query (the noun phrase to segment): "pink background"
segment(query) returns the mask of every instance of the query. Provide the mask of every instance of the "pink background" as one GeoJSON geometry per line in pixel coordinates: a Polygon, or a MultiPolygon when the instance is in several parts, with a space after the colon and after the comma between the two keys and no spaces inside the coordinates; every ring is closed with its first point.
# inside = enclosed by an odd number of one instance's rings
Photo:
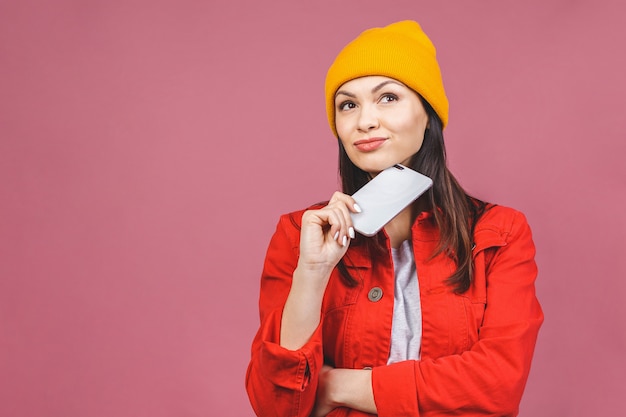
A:
{"type": "Polygon", "coordinates": [[[521,411],[522,416],[587,416],[622,415],[626,381],[626,262],[625,63],[626,9],[621,0],[448,1],[444,2],[347,0],[287,1],[59,1],[7,0],[0,2],[0,417],[64,416],[69,417],[252,416],[243,385],[250,343],[257,326],[258,281],[265,250],[279,214],[328,198],[336,188],[336,146],[324,118],[323,83],[326,70],[340,48],[365,28],[408,18],[418,20],[436,44],[451,105],[450,125],[446,131],[451,167],[468,190],[481,198],[522,209],[533,227],[540,269],[538,293],[546,315],[521,411]]]}

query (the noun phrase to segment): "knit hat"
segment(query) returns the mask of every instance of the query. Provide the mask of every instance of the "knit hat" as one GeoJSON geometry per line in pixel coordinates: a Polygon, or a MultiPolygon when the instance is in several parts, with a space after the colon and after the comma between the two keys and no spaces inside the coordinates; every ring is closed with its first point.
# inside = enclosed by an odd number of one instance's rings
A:
{"type": "Polygon", "coordinates": [[[364,31],[341,51],[329,69],[326,77],[325,90],[328,120],[333,133],[337,136],[335,124],[335,93],[344,83],[360,77],[374,75],[385,76],[398,80],[422,96],[434,109],[445,127],[448,121],[448,101],[445,93],[434,46],[416,21],[400,21],[381,28],[374,28],[364,31]]]}

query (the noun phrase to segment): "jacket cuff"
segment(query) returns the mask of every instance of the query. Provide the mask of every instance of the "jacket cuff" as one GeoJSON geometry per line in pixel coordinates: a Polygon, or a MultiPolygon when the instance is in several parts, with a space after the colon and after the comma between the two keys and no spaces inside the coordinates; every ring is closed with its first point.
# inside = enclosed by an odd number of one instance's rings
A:
{"type": "Polygon", "coordinates": [[[415,373],[415,361],[409,360],[373,368],[372,373],[372,384],[374,399],[377,409],[379,417],[419,417],[420,414],[418,406],[415,373]]]}
{"type": "MultiPolygon", "coordinates": [[[[297,350],[290,350],[283,347],[278,343],[280,337],[269,338],[262,342],[260,353],[260,370],[264,377],[274,385],[288,389],[298,391],[304,391],[309,384],[313,375],[316,378],[323,364],[322,331],[321,323],[306,344],[297,350]]],[[[271,319],[280,320],[279,314],[271,319]]]]}

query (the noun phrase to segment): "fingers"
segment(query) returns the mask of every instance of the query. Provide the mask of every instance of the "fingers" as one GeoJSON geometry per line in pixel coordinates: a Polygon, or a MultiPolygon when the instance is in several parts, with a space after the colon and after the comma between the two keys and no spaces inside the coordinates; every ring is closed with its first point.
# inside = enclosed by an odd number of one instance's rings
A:
{"type": "Polygon", "coordinates": [[[302,221],[303,233],[307,237],[306,241],[316,245],[333,243],[334,240],[341,247],[346,248],[349,244],[350,240],[357,236],[352,224],[351,213],[357,213],[361,209],[355,205],[355,201],[349,196],[339,192],[334,193],[327,206],[317,210],[309,210],[304,213],[302,221]]]}
{"type": "Polygon", "coordinates": [[[328,217],[327,218],[328,224],[330,225],[329,234],[332,238],[342,246],[346,246],[348,243],[348,239],[354,238],[354,231],[351,224],[351,220],[347,209],[341,207],[341,205],[336,204],[332,206],[328,206],[321,210],[327,212],[328,217]]]}
{"type": "Polygon", "coordinates": [[[336,191],[331,198],[328,205],[338,202],[342,202],[347,206],[348,210],[354,213],[360,213],[362,210],[356,202],[352,197],[343,193],[336,191]]]}
{"type": "Polygon", "coordinates": [[[335,192],[331,198],[328,205],[324,208],[330,211],[329,222],[331,226],[330,231],[331,235],[337,242],[343,246],[347,245],[350,239],[354,239],[356,235],[355,231],[352,225],[352,221],[350,213],[356,213],[360,212],[360,208],[356,203],[352,197],[340,192],[335,192]]]}

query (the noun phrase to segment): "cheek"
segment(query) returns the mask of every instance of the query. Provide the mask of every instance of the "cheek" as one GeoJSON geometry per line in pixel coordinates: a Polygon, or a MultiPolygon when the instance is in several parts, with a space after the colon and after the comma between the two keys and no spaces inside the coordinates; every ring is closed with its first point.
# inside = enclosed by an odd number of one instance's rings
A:
{"type": "Polygon", "coordinates": [[[405,133],[413,139],[419,148],[423,141],[426,128],[429,119],[422,114],[417,114],[411,121],[407,121],[403,124],[402,128],[405,133]]]}
{"type": "Polygon", "coordinates": [[[426,123],[416,120],[406,121],[408,120],[402,120],[395,124],[395,131],[402,135],[410,143],[416,144],[416,146],[420,146],[423,141],[424,133],[425,133],[426,123]]]}
{"type": "Polygon", "coordinates": [[[417,138],[416,139],[414,151],[414,153],[416,153],[421,149],[423,142],[423,136],[421,136],[417,138]]]}
{"type": "Polygon", "coordinates": [[[347,141],[345,141],[341,138],[344,137],[338,128],[337,130],[339,137],[338,141],[340,142],[346,154],[347,154],[348,158],[352,160],[353,158],[354,149],[350,146],[348,145],[347,141]]]}
{"type": "Polygon", "coordinates": [[[339,137],[346,137],[347,133],[347,124],[345,120],[344,119],[338,120],[336,116],[335,121],[335,130],[336,130],[339,137]]]}

